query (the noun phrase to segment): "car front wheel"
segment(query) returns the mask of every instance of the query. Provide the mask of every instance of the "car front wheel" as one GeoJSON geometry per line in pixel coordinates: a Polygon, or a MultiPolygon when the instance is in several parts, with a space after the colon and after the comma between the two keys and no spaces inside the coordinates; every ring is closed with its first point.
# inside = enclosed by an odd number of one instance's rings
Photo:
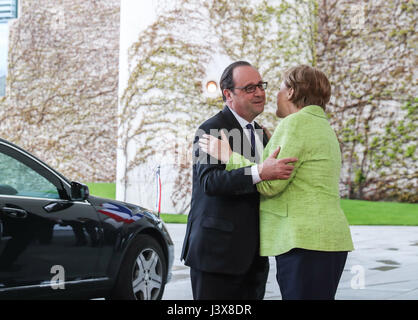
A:
{"type": "Polygon", "coordinates": [[[112,294],[111,298],[116,299],[139,300],[160,300],[163,294],[167,277],[167,273],[166,260],[161,247],[159,243],[149,235],[140,235],[135,238],[128,251],[122,263],[116,285],[112,294]]]}

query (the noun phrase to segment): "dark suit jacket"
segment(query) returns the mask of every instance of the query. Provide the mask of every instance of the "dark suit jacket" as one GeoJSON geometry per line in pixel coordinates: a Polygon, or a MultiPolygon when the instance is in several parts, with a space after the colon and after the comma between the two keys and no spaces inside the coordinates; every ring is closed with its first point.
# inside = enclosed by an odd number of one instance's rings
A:
{"type": "MultiPolygon", "coordinates": [[[[238,275],[246,273],[259,251],[259,194],[252,182],[252,177],[248,167],[230,171],[225,171],[225,165],[220,163],[212,164],[214,160],[198,149],[198,141],[203,132],[209,133],[210,129],[225,129],[229,131],[237,128],[241,134],[243,146],[241,150],[237,150],[237,146],[230,142],[232,149],[242,154],[242,150],[248,150],[249,142],[240,125],[230,110],[226,106],[222,111],[206,121],[200,126],[194,140],[193,187],[191,205],[181,258],[185,260],[186,265],[199,270],[207,272],[238,275]]],[[[267,136],[263,134],[263,145],[267,145],[267,136]]],[[[256,123],[256,129],[262,129],[256,123]]]]}

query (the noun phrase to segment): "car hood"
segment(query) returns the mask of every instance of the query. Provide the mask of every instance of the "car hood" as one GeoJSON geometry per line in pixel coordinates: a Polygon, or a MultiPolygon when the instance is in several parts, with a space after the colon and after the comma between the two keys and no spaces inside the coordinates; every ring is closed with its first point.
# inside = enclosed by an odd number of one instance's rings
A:
{"type": "Polygon", "coordinates": [[[137,205],[125,202],[112,199],[105,198],[99,197],[92,195],[90,195],[88,199],[88,200],[91,204],[95,206],[99,206],[99,207],[106,203],[113,203],[131,209],[129,210],[140,211],[151,211],[137,205]]]}
{"type": "Polygon", "coordinates": [[[94,196],[90,195],[88,200],[96,209],[100,213],[104,214],[113,218],[119,221],[125,221],[123,222],[131,223],[140,219],[144,216],[158,223],[162,220],[152,211],[137,205],[121,201],[94,196]]]}

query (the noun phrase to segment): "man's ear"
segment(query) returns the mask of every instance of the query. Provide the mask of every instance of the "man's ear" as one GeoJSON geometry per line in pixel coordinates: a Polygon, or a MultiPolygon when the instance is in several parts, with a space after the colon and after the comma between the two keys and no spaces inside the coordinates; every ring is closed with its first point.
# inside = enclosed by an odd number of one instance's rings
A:
{"type": "Polygon", "coordinates": [[[232,99],[231,97],[232,93],[231,90],[227,89],[225,89],[224,88],[223,93],[226,99],[226,101],[230,101],[232,99]]]}

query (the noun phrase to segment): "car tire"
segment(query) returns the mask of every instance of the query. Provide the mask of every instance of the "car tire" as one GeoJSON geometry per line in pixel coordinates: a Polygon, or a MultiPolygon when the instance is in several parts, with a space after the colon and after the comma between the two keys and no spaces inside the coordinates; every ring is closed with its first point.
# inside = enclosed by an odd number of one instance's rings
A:
{"type": "Polygon", "coordinates": [[[160,244],[152,237],[148,235],[138,235],[130,246],[121,264],[116,284],[112,293],[109,299],[126,300],[160,300],[163,294],[167,278],[167,262],[160,244]]]}

